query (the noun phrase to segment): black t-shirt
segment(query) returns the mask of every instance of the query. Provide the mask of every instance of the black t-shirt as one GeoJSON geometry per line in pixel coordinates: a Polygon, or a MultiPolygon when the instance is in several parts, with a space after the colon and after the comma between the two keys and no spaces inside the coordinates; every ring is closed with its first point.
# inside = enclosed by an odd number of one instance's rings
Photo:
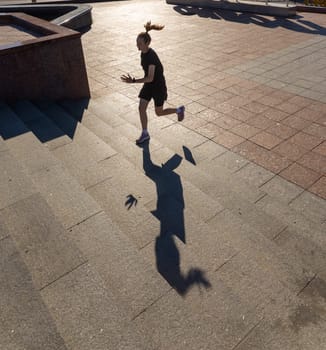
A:
{"type": "Polygon", "coordinates": [[[163,65],[162,65],[158,56],[154,50],[150,48],[149,49],[147,53],[141,53],[141,64],[143,68],[146,77],[147,75],[148,77],[148,72],[150,64],[151,65],[155,65],[154,80],[150,83],[145,83],[147,84],[160,86],[165,85],[165,81],[163,65]]]}

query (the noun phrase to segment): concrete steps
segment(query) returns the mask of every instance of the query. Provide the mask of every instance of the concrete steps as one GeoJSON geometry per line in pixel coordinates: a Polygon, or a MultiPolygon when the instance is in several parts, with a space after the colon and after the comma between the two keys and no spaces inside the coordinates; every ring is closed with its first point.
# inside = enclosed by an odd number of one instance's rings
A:
{"type": "MultiPolygon", "coordinates": [[[[144,307],[159,298],[170,286],[148,265],[128,239],[105,215],[87,193],[75,181],[51,153],[46,144],[42,145],[10,109],[6,108],[1,114],[1,122],[5,119],[13,135],[20,131],[19,135],[1,142],[2,146],[1,159],[6,166],[2,174],[4,186],[0,213],[1,231],[0,242],[4,245],[13,239],[18,255],[23,258],[30,277],[31,298],[36,293],[48,309],[47,317],[55,320],[55,325],[60,333],[56,345],[46,344],[43,348],[66,348],[58,343],[63,339],[69,349],[103,348],[104,344],[110,348],[138,348],[142,348],[136,331],[130,322],[144,307]],[[82,234],[84,225],[88,225],[88,218],[102,222],[102,230],[94,231],[93,240],[83,245],[82,234]],[[46,170],[38,165],[35,156],[27,156],[35,153],[39,156],[39,163],[43,164],[45,157],[49,159],[46,170]],[[90,215],[86,217],[81,216],[83,210],[90,210],[90,215]],[[6,190],[6,180],[13,185],[6,190]],[[81,337],[80,329],[88,329],[81,337]],[[113,259],[108,265],[108,256],[113,259]],[[126,270],[126,261],[131,268],[126,270]]],[[[33,126],[42,132],[42,125],[51,126],[45,116],[38,126],[34,120],[33,126]]],[[[23,348],[29,348],[17,331],[17,341],[22,343],[23,348]]],[[[12,314],[13,322],[18,324],[19,314],[12,314]]],[[[11,267],[7,260],[2,261],[11,272],[11,267]]],[[[45,331],[44,336],[49,342],[53,342],[45,331]]],[[[4,130],[1,126],[1,135],[8,137],[4,130]]],[[[89,241],[90,229],[84,238],[89,241]]],[[[10,291],[5,290],[3,296],[10,291]]],[[[37,338],[36,342],[43,341],[37,338]]]]}
{"type": "MultiPolygon", "coordinates": [[[[245,232],[248,232],[247,237],[251,237],[248,242],[241,240],[237,249],[239,251],[243,249],[255,249],[249,242],[259,239],[262,231],[270,240],[275,237],[287,227],[284,223],[276,221],[274,217],[268,215],[251,203],[244,199],[239,203],[239,196],[229,187],[236,187],[240,191],[244,191],[244,186],[249,186],[244,183],[242,187],[231,181],[226,181],[227,192],[224,188],[216,192],[215,187],[222,187],[223,178],[230,174],[220,166],[213,167],[213,170],[219,170],[217,180],[214,176],[214,181],[200,170],[196,172],[191,167],[186,161],[186,165],[182,165],[175,171],[183,175],[183,181],[193,174],[190,182],[195,189],[202,184],[205,194],[210,196],[212,201],[217,198],[228,208],[234,212],[229,212],[229,222],[239,222],[240,217],[247,222],[245,232]],[[249,235],[254,228],[255,234],[249,235]],[[197,184],[194,187],[193,183],[197,184]]],[[[301,289],[304,284],[312,277],[312,273],[304,271],[301,267],[300,260],[291,262],[293,271],[285,269],[283,275],[280,279],[286,280],[291,273],[295,270],[297,270],[295,283],[290,283],[291,287],[301,289]],[[300,280],[302,281],[296,284],[300,280]]],[[[99,132],[99,136],[104,138],[108,142],[113,141],[114,145],[117,146],[114,130],[109,126],[97,121],[95,123],[93,115],[93,123],[89,125],[95,133],[99,132]]],[[[271,249],[271,253],[268,259],[271,266],[276,267],[275,271],[280,268],[279,263],[280,260],[290,260],[286,254],[280,259],[282,254],[278,250],[275,244],[266,240],[264,244],[266,249],[271,249]]],[[[132,124],[120,124],[113,129],[118,130],[119,142],[124,134],[130,140],[134,136],[136,131],[132,124]]],[[[158,164],[164,163],[166,155],[171,154],[171,150],[164,148],[163,145],[159,146],[155,136],[154,145],[158,150],[152,153],[152,157],[158,154],[159,160],[158,164]]],[[[142,163],[135,157],[130,157],[129,150],[126,141],[123,146],[119,148],[119,152],[124,152],[125,157],[127,157],[137,165],[142,163]]],[[[254,193],[252,200],[265,196],[258,190],[254,191],[250,187],[250,193],[254,193]]],[[[97,106],[93,106],[92,111],[100,114],[104,112],[101,105],[97,111],[97,106]]],[[[239,232],[239,223],[229,228],[234,232],[239,232]]],[[[217,215],[218,219],[213,221],[212,227],[217,228],[219,223],[219,216],[217,215]]],[[[205,199],[202,200],[194,194],[193,198],[202,205],[205,199]]],[[[191,208],[195,216],[198,211],[196,208],[191,208]]],[[[174,145],[174,150],[180,149],[180,142],[179,145],[174,145]]],[[[191,199],[187,197],[186,203],[192,203],[191,199]]],[[[206,222],[210,218],[201,218],[206,222]]],[[[244,231],[243,223],[240,230],[244,231]]],[[[86,119],[86,124],[91,117],[86,119]]],[[[189,192],[194,193],[193,189],[189,192]]],[[[177,139],[172,136],[171,139],[177,139]]],[[[251,254],[254,252],[249,250],[251,254]]],[[[232,244],[235,243],[231,240],[232,244]]],[[[107,110],[105,116],[107,115],[107,110]]]]}
{"type": "MultiPolygon", "coordinates": [[[[211,348],[233,349],[272,308],[272,300],[300,292],[317,274],[323,277],[325,256],[323,251],[316,248],[323,243],[322,222],[307,220],[300,209],[278,201],[250,182],[240,182],[235,170],[241,169],[237,163],[224,165],[204,156],[210,150],[221,156],[226,153],[224,149],[166,118],[157,118],[149,147],[138,148],[132,144],[139,131],[137,115],[131,116],[132,105],[128,99],[122,100],[115,94],[109,102],[91,102],[86,113],[70,100],[59,103],[21,101],[11,106],[2,105],[0,123],[0,160],[8,164],[1,177],[0,218],[0,249],[9,244],[13,253],[21,261],[16,268],[28,271],[31,295],[36,295],[43,318],[50,318],[46,339],[60,349],[116,348],[121,349],[165,349],[177,345],[178,349],[197,349],[201,340],[211,339],[211,348]],[[177,232],[176,236],[159,236],[159,232],[177,232]],[[308,249],[314,250],[315,258],[310,260],[308,249]],[[168,336],[159,331],[168,328],[168,336]]],[[[1,262],[13,269],[11,256],[1,262]]],[[[17,338],[27,347],[22,334],[17,338]]]]}
{"type": "MultiPolygon", "coordinates": [[[[152,158],[158,148],[161,155],[163,145],[167,144],[171,150],[185,157],[185,146],[190,149],[196,163],[196,153],[200,155],[207,150],[213,151],[217,158],[198,161],[195,168],[188,162],[183,162],[176,171],[206,193],[218,199],[223,206],[228,208],[244,218],[246,213],[250,213],[248,219],[253,223],[250,218],[253,212],[257,212],[255,219],[262,221],[258,228],[267,230],[266,236],[273,237],[279,233],[281,229],[290,224],[288,220],[283,223],[271,216],[268,211],[263,211],[254,204],[267,194],[277,200],[270,191],[266,192],[260,188],[264,182],[257,181],[258,174],[241,177],[236,171],[248,162],[240,156],[234,154],[230,156],[230,152],[202,138],[198,138],[195,134],[169,121],[162,129],[154,127],[154,137],[151,141],[152,158]],[[277,227],[271,230],[267,228],[266,222],[277,227]],[[249,203],[250,210],[244,208],[249,203]]],[[[101,122],[102,132],[95,122],[89,124],[89,128],[94,128],[94,132],[108,142],[114,137],[115,131],[119,131],[119,136],[126,135],[129,141],[133,141],[138,132],[138,128],[120,122],[119,126],[112,129],[101,122]]],[[[134,121],[133,125],[139,124],[137,112],[122,113],[116,112],[115,104],[111,102],[112,108],[112,114],[109,111],[109,102],[104,103],[100,101],[89,106],[89,110],[104,122],[113,114],[112,119],[118,118],[119,120],[127,115],[134,113],[133,118],[127,117],[134,121]]],[[[300,216],[310,224],[314,229],[323,230],[325,218],[324,211],[325,205],[317,200],[317,205],[322,207],[315,220],[307,208],[308,215],[303,215],[306,210],[296,210],[295,203],[288,206],[286,202],[279,202],[280,208],[291,208],[292,212],[300,216]]],[[[118,150],[122,153],[126,148],[134,153],[124,154],[137,164],[141,164],[137,156],[124,142],[118,150]]],[[[265,171],[263,179],[269,179],[275,176],[265,171]]],[[[249,169],[249,174],[253,174],[253,170],[249,169]]],[[[89,123],[87,117],[85,123],[89,123]]],[[[161,118],[155,118],[154,122],[161,118]]],[[[318,212],[315,207],[314,213],[318,212]]],[[[255,169],[255,171],[264,171],[255,169]]]]}

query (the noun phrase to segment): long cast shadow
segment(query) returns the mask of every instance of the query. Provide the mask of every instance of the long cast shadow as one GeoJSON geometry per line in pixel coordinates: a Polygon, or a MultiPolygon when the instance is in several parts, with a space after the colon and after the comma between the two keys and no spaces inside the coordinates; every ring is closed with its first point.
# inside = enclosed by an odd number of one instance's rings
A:
{"type": "MultiPolygon", "coordinates": [[[[222,20],[247,24],[251,23],[260,26],[268,28],[276,28],[280,27],[297,32],[312,34],[326,35],[326,27],[325,27],[304,19],[300,14],[290,18],[263,15],[246,12],[240,12],[229,10],[209,8],[195,6],[177,5],[173,7],[175,11],[182,15],[189,16],[196,15],[203,18],[209,18],[217,20],[222,20]]],[[[212,0],[212,4],[216,1],[212,0]]]]}
{"type": "Polygon", "coordinates": [[[143,168],[146,175],[156,184],[157,198],[157,203],[156,210],[151,212],[160,222],[160,232],[155,241],[156,267],[158,271],[165,279],[179,294],[184,296],[190,288],[195,285],[202,286],[207,289],[212,286],[200,268],[192,268],[184,275],[180,268],[180,254],[176,244],[176,239],[180,239],[185,245],[186,241],[186,235],[184,221],[184,211],[185,205],[183,195],[183,188],[180,176],[174,171],[181,163],[182,157],[177,154],[173,155],[169,160],[160,166],[152,162],[148,142],[142,146],[143,150],[143,168]]]}

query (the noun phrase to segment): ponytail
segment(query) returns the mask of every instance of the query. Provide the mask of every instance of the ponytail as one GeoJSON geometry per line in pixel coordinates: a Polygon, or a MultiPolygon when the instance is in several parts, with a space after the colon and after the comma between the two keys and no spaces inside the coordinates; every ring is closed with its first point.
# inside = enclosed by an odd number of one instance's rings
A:
{"type": "Polygon", "coordinates": [[[162,30],[164,27],[164,25],[152,24],[151,25],[151,21],[148,21],[144,26],[145,30],[146,30],[145,32],[141,32],[138,36],[138,38],[142,38],[146,44],[150,44],[151,40],[151,38],[149,34],[147,33],[151,30],[162,30]]]}
{"type": "Polygon", "coordinates": [[[151,21],[149,21],[144,25],[146,32],[150,32],[149,31],[154,29],[155,30],[162,30],[164,27],[164,25],[152,24],[151,25],[151,21]]]}

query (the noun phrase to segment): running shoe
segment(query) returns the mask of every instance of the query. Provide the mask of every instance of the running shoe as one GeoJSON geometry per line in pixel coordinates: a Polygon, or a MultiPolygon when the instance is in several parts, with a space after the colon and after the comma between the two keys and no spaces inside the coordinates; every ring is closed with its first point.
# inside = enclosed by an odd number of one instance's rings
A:
{"type": "Polygon", "coordinates": [[[181,106],[177,108],[178,121],[182,121],[184,118],[185,106],[181,106]]]}
{"type": "Polygon", "coordinates": [[[141,144],[150,139],[150,135],[147,133],[142,132],[141,136],[136,140],[136,144],[138,145],[141,144]]]}

